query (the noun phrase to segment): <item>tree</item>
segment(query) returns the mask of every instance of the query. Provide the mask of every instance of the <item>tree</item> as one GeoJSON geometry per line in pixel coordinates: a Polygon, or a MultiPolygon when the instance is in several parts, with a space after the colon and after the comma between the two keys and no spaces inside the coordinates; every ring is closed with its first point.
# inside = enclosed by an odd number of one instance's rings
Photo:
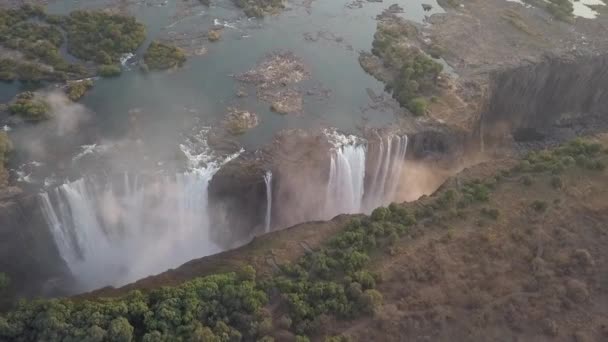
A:
{"type": "Polygon", "coordinates": [[[119,317],[111,321],[108,329],[107,336],[109,341],[116,342],[131,342],[133,338],[133,333],[134,329],[127,319],[123,317],[119,317]]]}

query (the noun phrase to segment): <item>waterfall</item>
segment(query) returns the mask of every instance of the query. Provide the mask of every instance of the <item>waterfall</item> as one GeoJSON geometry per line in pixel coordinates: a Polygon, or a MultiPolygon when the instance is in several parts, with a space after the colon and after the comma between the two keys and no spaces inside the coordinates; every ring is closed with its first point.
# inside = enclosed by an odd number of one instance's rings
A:
{"type": "Polygon", "coordinates": [[[342,213],[353,213],[370,212],[377,207],[387,205],[396,199],[397,190],[400,183],[407,150],[408,140],[407,135],[389,135],[383,138],[377,133],[379,138],[377,144],[370,145],[362,139],[349,135],[345,135],[332,131],[324,131],[335,148],[331,150],[324,219],[328,219],[342,213]]]}
{"type": "Polygon", "coordinates": [[[237,155],[230,156],[222,161],[215,161],[207,149],[192,145],[198,143],[195,139],[180,146],[189,160],[189,171],[172,175],[158,175],[150,176],[127,174],[111,177],[88,177],[65,183],[40,195],[41,207],[60,254],[78,282],[81,290],[85,291],[106,285],[120,286],[152,274],[156,274],[180,265],[190,260],[222,251],[211,241],[208,207],[208,187],[210,180],[223,164],[237,155]]]}
{"type": "Polygon", "coordinates": [[[267,202],[266,206],[265,225],[265,231],[266,233],[270,232],[271,224],[272,202],[272,172],[268,170],[264,176],[264,177],[266,189],[266,196],[267,202]]]}
{"type": "Polygon", "coordinates": [[[324,218],[329,219],[339,214],[348,213],[357,213],[361,212],[364,193],[364,188],[366,157],[367,150],[366,143],[363,139],[350,135],[344,135],[334,131],[325,131],[330,143],[335,147],[331,149],[329,176],[326,190],[325,207],[325,211],[324,218]]]}
{"type": "Polygon", "coordinates": [[[377,207],[387,205],[398,198],[395,198],[397,189],[400,183],[408,145],[408,137],[405,135],[401,136],[397,135],[389,135],[384,138],[380,137],[379,142],[376,148],[378,152],[375,161],[375,167],[373,175],[369,178],[369,182],[367,188],[368,195],[365,199],[365,211],[370,212],[377,207]]]}

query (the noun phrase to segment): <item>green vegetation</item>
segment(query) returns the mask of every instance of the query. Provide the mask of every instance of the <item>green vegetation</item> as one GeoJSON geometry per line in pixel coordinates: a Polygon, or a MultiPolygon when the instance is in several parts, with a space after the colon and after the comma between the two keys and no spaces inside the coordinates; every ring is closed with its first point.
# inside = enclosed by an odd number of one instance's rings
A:
{"type": "Polygon", "coordinates": [[[182,66],[186,60],[186,56],[183,50],[179,48],[161,43],[162,42],[153,41],[148,48],[144,56],[144,61],[147,67],[151,70],[163,70],[182,66]]]}
{"type": "Polygon", "coordinates": [[[284,8],[283,0],[233,0],[236,5],[244,10],[245,14],[249,17],[263,17],[267,13],[274,13],[284,8]]]}
{"type": "Polygon", "coordinates": [[[573,10],[574,10],[572,2],[569,0],[549,0],[547,6],[548,11],[556,18],[563,21],[572,21],[573,17],[573,10]]]}
{"type": "MultiPolygon", "coordinates": [[[[8,134],[4,131],[0,131],[0,188],[1,188],[7,185],[8,177],[8,171],[5,166],[8,161],[9,155],[13,148],[12,142],[10,140],[8,134]]],[[[2,283],[4,283],[3,278],[7,276],[0,272],[0,294],[3,288],[2,283]]]]}
{"type": "MultiPolygon", "coordinates": [[[[145,40],[145,27],[133,18],[101,12],[76,11],[67,16],[54,16],[46,15],[41,7],[25,5],[17,9],[0,9],[0,44],[12,50],[10,56],[0,59],[0,80],[10,81],[15,80],[40,81],[40,80],[59,81],[71,78],[81,78],[87,75],[86,69],[80,65],[67,63],[60,54],[60,48],[65,41],[61,30],[66,29],[68,40],[68,51],[75,56],[85,60],[90,60],[102,65],[113,65],[117,63],[122,54],[134,51],[145,40]]],[[[100,72],[105,71],[105,75],[116,75],[116,67],[112,66],[111,71],[109,67],[101,67],[100,72]]]]}
{"type": "Polygon", "coordinates": [[[92,60],[99,64],[106,65],[118,63],[121,55],[127,53],[135,51],[141,43],[145,40],[146,34],[144,25],[138,22],[132,17],[110,14],[103,12],[81,11],[75,11],[65,18],[63,25],[67,32],[69,41],[68,48],[69,52],[75,56],[85,60],[92,60]]]}
{"type": "Polygon", "coordinates": [[[0,79],[9,81],[14,80],[49,80],[54,81],[66,79],[70,73],[75,76],[82,76],[86,71],[82,68],[68,63],[61,57],[59,49],[64,42],[62,34],[56,22],[51,23],[41,6],[36,6],[25,5],[16,9],[0,9],[0,45],[15,51],[10,58],[0,59],[0,79]]]}
{"type": "Polygon", "coordinates": [[[36,97],[34,93],[30,92],[25,92],[18,95],[16,100],[8,106],[9,112],[14,115],[18,115],[27,121],[38,121],[45,120],[49,118],[49,112],[50,108],[48,104],[42,100],[36,97]]]}
{"type": "Polygon", "coordinates": [[[51,81],[57,81],[62,80],[66,77],[63,73],[54,71],[37,63],[22,61],[17,61],[8,58],[0,59],[0,80],[5,81],[12,81],[16,80],[25,81],[40,81],[44,80],[51,81]]]}
{"type": "Polygon", "coordinates": [[[85,80],[77,81],[68,83],[66,91],[67,95],[70,100],[75,101],[79,100],[87,91],[93,87],[93,81],[89,79],[85,80]]]}
{"type": "Polygon", "coordinates": [[[408,109],[416,116],[424,115],[428,104],[426,97],[432,97],[437,90],[438,77],[443,70],[443,66],[429,57],[419,49],[403,42],[411,33],[409,27],[401,22],[388,23],[380,22],[374,37],[372,53],[382,59],[385,66],[396,73],[392,80],[385,80],[387,91],[392,92],[393,96],[400,104],[408,109]]]}
{"type": "Polygon", "coordinates": [[[98,74],[103,77],[113,77],[121,75],[122,70],[119,64],[114,64],[112,65],[100,65],[98,69],[98,74]]]}
{"type": "Polygon", "coordinates": [[[393,204],[387,208],[376,208],[370,217],[352,220],[343,231],[335,236],[321,249],[305,256],[296,263],[281,266],[283,273],[270,280],[268,286],[277,288],[286,302],[295,332],[301,335],[312,334],[321,323],[326,315],[333,315],[343,318],[353,318],[363,314],[373,313],[382,302],[382,295],[374,289],[378,280],[377,276],[364,269],[374,252],[389,248],[396,236],[404,235],[415,222],[414,217],[406,209],[393,204]]]}
{"type": "Polygon", "coordinates": [[[593,143],[587,142],[581,139],[577,139],[552,150],[545,150],[537,152],[531,152],[515,169],[515,171],[527,173],[550,172],[553,174],[559,174],[567,167],[575,164],[583,168],[590,170],[596,170],[600,171],[605,169],[605,163],[597,157],[602,156],[602,145],[598,143],[593,143]]]}
{"type": "Polygon", "coordinates": [[[94,301],[42,300],[20,303],[15,310],[0,318],[0,340],[23,341],[211,341],[238,341],[244,338],[255,338],[259,333],[259,323],[268,318],[262,308],[267,301],[266,295],[255,287],[255,281],[241,279],[234,273],[228,273],[199,278],[185,283],[177,287],[166,287],[144,294],[138,291],[133,291],[123,298],[114,300],[110,299],[94,301]]]}

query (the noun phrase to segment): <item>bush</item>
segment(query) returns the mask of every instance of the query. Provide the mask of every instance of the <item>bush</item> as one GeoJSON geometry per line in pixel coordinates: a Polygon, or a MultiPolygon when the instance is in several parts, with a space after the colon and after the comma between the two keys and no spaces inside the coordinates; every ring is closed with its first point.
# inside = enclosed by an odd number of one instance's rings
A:
{"type": "Polygon", "coordinates": [[[8,161],[8,156],[11,151],[12,151],[13,147],[12,143],[8,135],[5,131],[0,131],[0,169],[2,168],[4,164],[8,161]]]}
{"type": "Polygon", "coordinates": [[[144,61],[148,69],[153,70],[162,70],[182,66],[186,59],[185,52],[181,49],[173,46],[167,45],[157,41],[153,41],[148,48],[144,56],[144,61]]]}
{"type": "Polygon", "coordinates": [[[550,13],[554,15],[558,19],[564,21],[568,21],[572,20],[573,12],[574,8],[572,2],[569,0],[549,0],[547,7],[550,13]]]}
{"type": "Polygon", "coordinates": [[[105,77],[112,77],[119,76],[121,73],[121,69],[120,65],[100,65],[98,69],[98,72],[100,76],[105,77]]]}
{"type": "Polygon", "coordinates": [[[560,177],[555,176],[551,178],[551,186],[556,189],[560,189],[563,187],[563,183],[560,177]]]}
{"type": "Polygon", "coordinates": [[[372,220],[375,221],[383,221],[387,219],[390,213],[389,209],[388,209],[384,207],[379,207],[379,208],[374,209],[371,215],[372,220]]]}
{"type": "Polygon", "coordinates": [[[547,203],[543,201],[537,200],[535,200],[531,205],[534,210],[538,212],[545,212],[548,207],[547,203]]]}
{"type": "Polygon", "coordinates": [[[484,216],[494,220],[497,220],[500,214],[498,209],[494,208],[482,208],[481,210],[481,214],[484,216]]]}
{"type": "Polygon", "coordinates": [[[374,289],[370,289],[365,291],[364,292],[360,303],[364,312],[372,314],[376,312],[376,311],[382,304],[383,298],[381,293],[374,289]]]}
{"type": "Polygon", "coordinates": [[[408,102],[407,108],[416,116],[420,116],[425,115],[428,104],[425,98],[421,97],[415,97],[408,102]]]}
{"type": "Polygon", "coordinates": [[[101,11],[74,11],[64,20],[63,25],[67,32],[69,43],[68,48],[69,52],[75,56],[85,60],[92,60],[103,65],[118,63],[121,55],[135,51],[139,46],[145,40],[146,34],[144,25],[138,22],[132,17],[111,14],[101,11]]]}
{"type": "Polygon", "coordinates": [[[16,100],[8,106],[8,110],[11,114],[18,115],[27,121],[39,121],[48,119],[49,117],[50,106],[46,102],[41,99],[37,98],[33,93],[29,92],[25,92],[18,95],[16,100]]]}
{"type": "Polygon", "coordinates": [[[77,81],[68,83],[67,90],[67,95],[70,100],[75,101],[79,100],[87,91],[93,87],[93,80],[85,80],[77,81]]]}

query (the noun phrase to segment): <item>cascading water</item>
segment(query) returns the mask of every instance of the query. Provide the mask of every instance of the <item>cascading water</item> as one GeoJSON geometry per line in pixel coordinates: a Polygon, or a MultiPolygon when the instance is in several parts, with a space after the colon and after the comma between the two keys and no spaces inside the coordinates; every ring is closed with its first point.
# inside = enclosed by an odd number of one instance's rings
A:
{"type": "Polygon", "coordinates": [[[211,242],[209,232],[210,228],[207,201],[207,190],[209,182],[221,165],[237,155],[231,156],[217,163],[205,145],[197,146],[196,139],[180,146],[189,160],[189,171],[171,176],[134,176],[126,174],[122,177],[103,180],[96,178],[86,178],[67,183],[40,195],[43,212],[62,257],[79,283],[82,291],[105,285],[122,285],[146,276],[164,271],[195,258],[219,252],[220,248],[211,242]]]}
{"type": "Polygon", "coordinates": [[[365,211],[368,212],[379,206],[387,205],[398,198],[395,198],[397,189],[400,182],[408,144],[408,139],[406,135],[401,136],[395,135],[389,135],[385,138],[380,137],[376,150],[375,167],[368,184],[368,194],[365,200],[365,211]]]}
{"type": "Polygon", "coordinates": [[[328,187],[327,185],[326,208],[328,211],[327,218],[331,217],[341,213],[360,213],[364,191],[365,163],[366,153],[366,149],[364,144],[358,145],[348,145],[342,146],[333,151],[330,162],[330,169],[328,187]]]}
{"type": "Polygon", "coordinates": [[[337,132],[328,130],[324,132],[334,146],[331,152],[329,174],[326,197],[325,219],[343,213],[351,213],[370,212],[377,207],[389,204],[392,201],[397,200],[396,191],[400,182],[407,149],[408,140],[407,136],[389,135],[385,138],[379,137],[379,143],[372,146],[362,139],[351,135],[344,135],[337,132]],[[368,155],[371,151],[375,152],[370,161],[368,155]],[[370,172],[367,176],[368,181],[366,185],[366,171],[370,172]],[[367,165],[370,170],[365,170],[367,165]]]}
{"type": "Polygon", "coordinates": [[[272,173],[271,171],[267,171],[264,176],[265,183],[266,189],[266,196],[267,202],[266,206],[265,225],[265,231],[266,233],[270,232],[271,226],[272,203],[272,173]]]}

